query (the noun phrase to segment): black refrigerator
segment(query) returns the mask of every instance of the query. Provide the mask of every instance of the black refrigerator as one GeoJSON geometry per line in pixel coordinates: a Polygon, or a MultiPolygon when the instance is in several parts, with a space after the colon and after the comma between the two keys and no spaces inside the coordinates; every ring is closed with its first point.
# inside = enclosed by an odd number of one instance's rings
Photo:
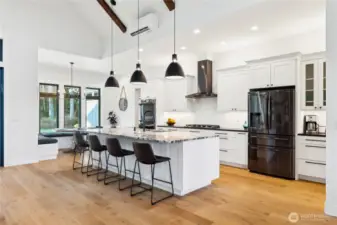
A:
{"type": "Polygon", "coordinates": [[[251,89],[248,95],[248,129],[249,133],[248,144],[248,167],[250,171],[263,174],[290,179],[295,179],[295,103],[295,87],[293,86],[263,89],[251,89]]]}

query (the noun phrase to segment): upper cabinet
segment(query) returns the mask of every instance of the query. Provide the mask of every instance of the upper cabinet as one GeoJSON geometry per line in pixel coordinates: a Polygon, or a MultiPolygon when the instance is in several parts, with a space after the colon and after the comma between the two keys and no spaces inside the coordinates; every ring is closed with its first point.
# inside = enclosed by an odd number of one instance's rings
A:
{"type": "Polygon", "coordinates": [[[248,106],[247,98],[247,94],[249,91],[250,86],[249,75],[250,75],[248,70],[238,70],[240,71],[235,71],[223,73],[218,73],[218,111],[247,111],[247,104],[248,106]]]}
{"type": "Polygon", "coordinates": [[[164,110],[167,112],[181,112],[190,111],[190,106],[189,101],[192,101],[187,99],[186,100],[186,95],[191,94],[194,92],[194,87],[196,87],[195,78],[192,76],[186,76],[185,79],[177,80],[164,80],[164,100],[165,98],[164,105],[164,110]]]}
{"type": "Polygon", "coordinates": [[[302,109],[307,110],[325,110],[326,106],[326,62],[324,57],[320,54],[315,58],[311,59],[302,61],[301,73],[302,75],[301,79],[302,81],[302,93],[301,97],[302,105],[302,109]]]}
{"type": "Polygon", "coordinates": [[[217,72],[218,78],[217,82],[218,102],[218,111],[248,111],[248,93],[250,89],[275,87],[296,85],[296,80],[299,68],[300,53],[295,53],[282,56],[268,58],[266,59],[255,60],[247,62],[248,65],[224,70],[220,70],[217,72]]]}
{"type": "Polygon", "coordinates": [[[296,84],[297,64],[298,61],[295,59],[282,59],[269,62],[261,62],[250,66],[251,73],[254,78],[252,85],[253,88],[275,87],[284,86],[291,86],[296,84]]]}

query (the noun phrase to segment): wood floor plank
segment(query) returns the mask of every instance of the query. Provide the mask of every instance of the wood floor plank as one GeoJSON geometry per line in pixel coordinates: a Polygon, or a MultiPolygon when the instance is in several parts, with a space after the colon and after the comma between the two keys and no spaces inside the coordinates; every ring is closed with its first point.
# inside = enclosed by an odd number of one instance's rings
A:
{"type": "MultiPolygon", "coordinates": [[[[228,167],[220,166],[220,178],[214,181],[212,185],[183,197],[176,197],[169,199],[154,206],[150,205],[150,194],[146,193],[135,197],[129,197],[129,190],[119,192],[116,184],[105,185],[96,181],[96,177],[89,177],[71,169],[72,158],[71,154],[61,154],[57,160],[46,161],[35,164],[0,169],[0,225],[112,225],[192,225],[196,224],[205,225],[227,224],[232,225],[278,225],[291,224],[288,217],[291,212],[297,212],[301,218],[296,224],[303,225],[317,224],[322,225],[337,225],[337,219],[324,215],[325,185],[307,182],[284,180],[251,173],[245,170],[228,167]]],[[[162,191],[156,190],[156,196],[165,195],[162,191]]]]}

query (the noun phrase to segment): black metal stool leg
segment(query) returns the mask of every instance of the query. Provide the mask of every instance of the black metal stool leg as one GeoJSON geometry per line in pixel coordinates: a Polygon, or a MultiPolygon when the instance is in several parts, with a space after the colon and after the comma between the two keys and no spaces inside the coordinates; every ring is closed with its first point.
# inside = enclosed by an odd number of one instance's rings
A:
{"type": "MultiPolygon", "coordinates": [[[[106,185],[112,183],[117,182],[119,179],[120,176],[119,171],[119,166],[117,157],[115,157],[116,159],[116,165],[109,164],[109,161],[110,160],[107,160],[107,164],[105,174],[104,184],[106,185]],[[108,167],[109,165],[113,166],[117,168],[117,174],[115,175],[107,176],[107,175],[109,171],[108,172],[108,167]],[[118,179],[110,180],[112,181],[107,181],[108,179],[112,179],[110,178],[118,178],[118,179]]],[[[108,159],[109,159],[110,156],[110,154],[108,154],[108,159]]]]}
{"type": "Polygon", "coordinates": [[[172,175],[170,160],[168,161],[169,165],[170,177],[170,182],[165,181],[160,179],[155,178],[154,176],[155,168],[154,170],[155,166],[155,165],[153,166],[152,181],[151,198],[151,204],[154,205],[164,200],[174,196],[173,182],[172,175]],[[167,196],[156,201],[153,201],[153,186],[154,180],[156,180],[169,184],[171,184],[171,190],[172,190],[171,194],[167,196]]]}

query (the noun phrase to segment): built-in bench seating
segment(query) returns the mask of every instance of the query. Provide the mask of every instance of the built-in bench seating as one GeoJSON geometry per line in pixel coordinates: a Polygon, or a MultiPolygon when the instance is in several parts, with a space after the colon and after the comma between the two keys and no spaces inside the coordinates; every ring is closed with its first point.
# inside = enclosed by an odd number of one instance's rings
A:
{"type": "Polygon", "coordinates": [[[45,160],[56,159],[58,154],[58,140],[53,138],[46,137],[42,135],[39,135],[38,138],[38,151],[39,159],[40,161],[45,160]]]}
{"type": "MultiPolygon", "coordinates": [[[[39,156],[40,161],[43,160],[56,159],[58,154],[59,150],[67,150],[72,149],[74,148],[73,143],[73,134],[75,130],[59,130],[55,132],[53,132],[43,133],[39,134],[38,140],[39,156]]],[[[82,131],[81,132],[82,135],[86,135],[89,133],[82,131]]]]}

